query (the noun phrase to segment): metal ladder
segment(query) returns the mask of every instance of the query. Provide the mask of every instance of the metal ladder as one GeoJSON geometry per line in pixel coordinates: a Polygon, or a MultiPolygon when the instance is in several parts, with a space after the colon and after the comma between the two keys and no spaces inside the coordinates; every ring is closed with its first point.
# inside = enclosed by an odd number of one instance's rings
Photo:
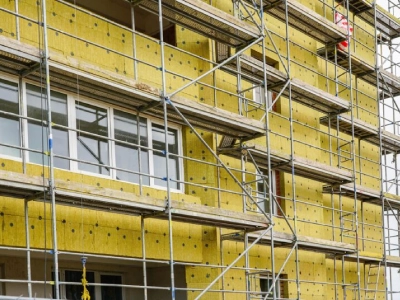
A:
{"type": "Polygon", "coordinates": [[[366,278],[365,287],[365,300],[376,300],[377,298],[378,289],[380,273],[381,266],[381,262],[379,262],[378,265],[374,264],[369,264],[368,273],[368,277],[366,278]]]}

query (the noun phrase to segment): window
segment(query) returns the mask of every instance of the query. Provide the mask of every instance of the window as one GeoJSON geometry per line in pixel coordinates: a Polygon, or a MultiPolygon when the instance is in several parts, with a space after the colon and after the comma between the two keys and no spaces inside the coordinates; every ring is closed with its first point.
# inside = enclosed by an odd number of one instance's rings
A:
{"type": "MultiPolygon", "coordinates": [[[[154,152],[153,150],[154,175],[157,177],[165,178],[166,174],[166,160],[165,149],[170,153],[168,162],[169,174],[170,178],[179,180],[179,158],[173,154],[178,155],[178,149],[177,130],[168,128],[168,146],[165,145],[165,131],[164,127],[156,124],[152,124],[152,141],[154,152]]],[[[167,187],[167,181],[155,177],[155,185],[160,186],[167,187]]],[[[174,181],[170,181],[170,187],[174,189],[179,189],[179,183],[174,181]]]]}
{"type": "MultiPolygon", "coordinates": [[[[123,294],[122,287],[118,286],[122,284],[122,275],[99,273],[100,272],[86,271],[86,278],[89,284],[87,288],[89,292],[91,300],[123,300],[123,294]],[[105,286],[95,286],[90,284],[92,283],[98,283],[105,284],[105,286]]],[[[66,270],[61,272],[61,276],[60,280],[70,283],[80,283],[78,284],[66,284],[61,286],[60,290],[60,294],[62,299],[73,300],[81,300],[83,288],[81,284],[82,275],[82,271],[72,270],[66,270]]],[[[55,292],[53,289],[53,296],[55,299],[55,292]]]]}
{"type": "Polygon", "coordinates": [[[270,291],[267,296],[266,299],[273,299],[273,291],[275,288],[276,298],[280,298],[280,281],[278,280],[276,281],[275,286],[276,287],[272,287],[273,285],[273,279],[271,275],[269,274],[265,274],[267,275],[260,276],[260,291],[264,293],[265,294],[262,294],[263,298],[267,292],[270,291]],[[271,288],[271,292],[270,290],[271,288]]]}
{"type": "Polygon", "coordinates": [[[263,298],[272,286],[271,292],[268,294],[266,299],[273,299],[273,289],[275,289],[276,297],[278,299],[284,299],[288,298],[288,278],[287,274],[281,274],[278,279],[277,279],[274,287],[272,287],[273,283],[272,273],[261,273],[259,279],[260,287],[260,291],[263,292],[262,296],[263,298]]]}
{"type": "Polygon", "coordinates": [[[109,165],[109,144],[107,138],[109,137],[108,128],[108,113],[106,109],[84,103],[76,103],[76,127],[79,131],[77,135],[77,150],[79,163],[78,166],[79,170],[105,175],[110,175],[110,170],[108,167],[100,165],[109,165]]]}
{"type": "MultiPolygon", "coordinates": [[[[123,299],[122,294],[122,288],[117,286],[101,286],[101,299],[114,300],[121,300],[123,299]]],[[[110,284],[121,285],[122,283],[122,277],[118,275],[102,275],[104,274],[100,275],[100,282],[103,284],[110,284]]]]}
{"type": "Polygon", "coordinates": [[[166,187],[166,150],[169,154],[169,176],[172,180],[170,188],[180,189],[178,181],[180,177],[180,162],[178,157],[180,144],[178,138],[178,129],[168,128],[168,146],[165,145],[165,131],[163,126],[141,117],[139,122],[140,132],[138,136],[138,123],[137,116],[117,109],[100,107],[82,102],[76,102],[76,127],[78,131],[76,139],[77,146],[78,170],[114,177],[118,180],[139,183],[139,172],[142,176],[142,184],[166,187]],[[116,141],[110,143],[111,136],[116,141]],[[113,153],[113,160],[110,159],[110,153],[113,153]],[[112,168],[110,161],[114,164],[116,168],[112,168]]]}
{"type": "MultiPolygon", "coordinates": [[[[65,285],[64,298],[70,300],[81,300],[82,292],[83,290],[82,285],[65,285]]],[[[64,281],[68,282],[72,282],[81,283],[82,275],[82,271],[65,271],[64,274],[64,281]]],[[[91,300],[96,300],[95,293],[95,287],[89,285],[87,288],[91,296],[91,300]]],[[[91,283],[95,282],[94,276],[94,272],[87,272],[86,274],[86,278],[89,283],[91,283]]]]}
{"type": "MultiPolygon", "coordinates": [[[[271,213],[270,208],[270,199],[268,193],[269,193],[268,184],[268,176],[264,175],[264,174],[261,170],[261,174],[257,174],[256,176],[257,188],[257,201],[259,205],[264,211],[266,213],[271,213]]],[[[271,188],[272,194],[276,195],[276,173],[273,171],[271,171],[271,184],[272,184],[271,188]]],[[[272,213],[275,213],[276,209],[275,208],[276,206],[274,201],[272,205],[273,210],[272,213]]]]}
{"type": "MultiPolygon", "coordinates": [[[[180,190],[182,186],[179,182],[182,175],[180,154],[181,148],[181,132],[179,127],[168,127],[167,132],[161,122],[143,117],[138,118],[136,114],[109,106],[97,105],[89,101],[74,101],[73,96],[56,91],[51,91],[51,108],[54,157],[54,166],[61,169],[85,172],[105,176],[114,179],[151,186],[166,187],[166,170],[167,162],[166,157],[168,152],[169,177],[172,189],[180,190]],[[165,139],[167,133],[167,144],[165,139]]],[[[23,154],[27,161],[31,163],[48,165],[48,132],[47,121],[48,105],[45,89],[28,83],[24,83],[24,92],[20,94],[18,84],[0,79],[0,156],[21,158],[23,154]],[[29,150],[21,152],[21,143],[29,150]],[[20,120],[22,113],[27,119],[20,120]]]]}
{"type": "MultiPolygon", "coordinates": [[[[47,122],[47,103],[46,96],[43,96],[44,90],[33,85],[26,84],[27,116],[37,120],[28,120],[28,148],[42,152],[48,152],[48,134],[47,127],[43,122],[43,121],[47,122]]],[[[51,95],[52,121],[54,123],[52,132],[53,134],[53,144],[54,154],[66,157],[69,157],[69,150],[68,129],[57,127],[57,125],[68,126],[67,95],[52,91],[51,95]]],[[[35,163],[47,165],[48,161],[41,153],[35,152],[29,152],[29,161],[35,163]]],[[[58,157],[54,157],[54,165],[58,168],[69,169],[69,160],[58,157]]]]}
{"type": "MultiPolygon", "coordinates": [[[[138,124],[136,116],[128,113],[117,110],[114,110],[114,138],[118,140],[115,144],[115,151],[116,167],[120,169],[124,169],[129,171],[149,174],[149,157],[148,150],[134,145],[138,145],[138,124]],[[141,170],[139,170],[139,156],[141,164],[141,170]]],[[[139,176],[137,173],[133,173],[121,170],[116,170],[116,179],[135,183],[139,183],[139,176]]],[[[148,147],[148,132],[146,119],[140,117],[140,146],[148,147]]],[[[147,176],[142,176],[142,183],[146,185],[150,185],[150,178],[147,176]]]]}
{"type": "MultiPolygon", "coordinates": [[[[21,146],[20,123],[19,117],[11,115],[4,114],[0,114],[0,154],[15,157],[21,157],[21,150],[17,148],[9,147],[3,145],[7,145],[19,147],[21,146]]],[[[0,80],[0,104],[1,110],[5,112],[11,114],[19,115],[20,111],[19,106],[19,99],[18,84],[2,80],[0,80]]]]}
{"type": "MultiPolygon", "coordinates": [[[[254,102],[259,104],[263,105],[266,103],[265,100],[265,89],[263,86],[259,85],[258,86],[254,86],[253,91],[253,98],[254,102]]],[[[276,93],[275,92],[267,91],[267,97],[268,102],[267,103],[269,108],[271,106],[276,97],[276,93]]],[[[271,109],[272,111],[276,111],[276,102],[271,109]]]]}

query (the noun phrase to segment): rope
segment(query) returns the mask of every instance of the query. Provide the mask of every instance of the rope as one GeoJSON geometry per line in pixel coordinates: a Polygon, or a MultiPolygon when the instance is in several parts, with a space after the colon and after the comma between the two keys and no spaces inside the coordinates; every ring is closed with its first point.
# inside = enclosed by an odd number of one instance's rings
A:
{"type": "Polygon", "coordinates": [[[89,292],[87,288],[88,284],[88,282],[86,278],[86,262],[87,258],[86,257],[82,257],[81,259],[83,267],[82,280],[81,279],[82,283],[83,289],[81,300],[90,300],[90,296],[89,292]]]}

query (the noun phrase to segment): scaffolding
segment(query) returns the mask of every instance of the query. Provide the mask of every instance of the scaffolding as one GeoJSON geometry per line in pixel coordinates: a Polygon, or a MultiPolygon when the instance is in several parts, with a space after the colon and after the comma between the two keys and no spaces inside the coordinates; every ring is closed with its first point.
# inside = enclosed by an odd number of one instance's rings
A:
{"type": "Polygon", "coordinates": [[[10,22],[0,37],[0,83],[13,87],[18,99],[14,110],[0,106],[0,119],[16,121],[20,136],[17,142],[0,138],[0,154],[7,149],[0,174],[0,194],[5,202],[20,199],[24,233],[23,242],[6,241],[0,245],[0,251],[7,257],[23,257],[26,261],[25,278],[8,278],[0,263],[0,299],[36,299],[37,287],[44,288],[42,298],[64,299],[66,287],[81,284],[63,277],[60,271],[84,257],[89,269],[91,262],[133,266],[142,270],[140,282],[88,283],[94,287],[111,287],[123,290],[126,297],[176,299],[309,299],[313,297],[336,299],[397,299],[400,293],[395,283],[400,266],[398,153],[400,149],[400,138],[397,124],[400,113],[396,97],[400,95],[397,59],[400,29],[398,5],[388,1],[388,10],[363,0],[317,1],[308,7],[295,0],[268,1],[234,0],[229,8],[197,0],[129,0],[130,28],[70,1],[44,0],[38,2],[36,16],[31,6],[15,0],[13,7],[1,1],[0,14],[10,22]],[[105,219],[126,216],[133,225],[124,231],[123,242],[127,246],[137,231],[140,249],[127,251],[86,248],[91,239],[84,229],[99,227],[84,220],[91,211],[99,211],[105,219]],[[77,110],[64,125],[52,109],[54,93],[74,94],[74,107],[90,98],[113,108],[95,113],[98,125],[105,117],[108,125],[94,133],[77,123],[77,110]],[[103,141],[115,156],[117,144],[137,152],[138,167],[130,170],[128,162],[118,167],[115,158],[103,158],[82,141],[84,137],[103,141]],[[60,232],[67,222],[60,212],[75,209],[72,214],[81,214],[82,242],[60,245],[60,232]],[[77,140],[95,160],[79,158],[79,153],[67,156],[55,152],[54,137],[60,130],[77,140]],[[118,139],[112,120],[117,110],[127,114],[133,110],[135,138],[118,139]],[[199,46],[173,45],[167,42],[166,24],[173,24],[175,32],[202,38],[207,54],[201,53],[199,46]],[[150,37],[134,26],[138,10],[157,17],[157,38],[150,37]],[[29,114],[26,97],[28,85],[38,86],[41,118],[29,114]],[[176,151],[172,147],[173,126],[179,126],[186,136],[186,150],[176,151]],[[27,133],[30,124],[39,125],[43,140],[38,148],[32,148],[27,133]],[[193,255],[186,245],[198,246],[182,238],[180,231],[194,231],[203,249],[193,255]],[[160,135],[149,142],[141,123],[152,117],[160,135]],[[32,270],[36,260],[43,259],[46,265],[51,256],[51,268],[42,279],[32,270]],[[38,211],[39,202],[45,219],[51,221],[51,234],[47,233],[48,224],[38,225],[30,210],[38,211]],[[161,158],[151,172],[141,159],[148,156],[161,158]],[[23,286],[22,296],[8,295],[4,286],[23,286]],[[150,267],[163,266],[163,280],[154,280],[150,267]],[[119,173],[138,178],[134,183],[120,183],[119,173]],[[45,233],[39,240],[30,231],[36,226],[43,226],[45,233]],[[336,12],[347,20],[347,29],[335,23],[336,12]],[[192,277],[205,276],[197,282],[186,273],[182,284],[181,270],[193,270],[192,277]],[[79,171],[82,166],[98,170],[98,177],[79,171]],[[78,27],[89,20],[97,27],[86,31],[78,27]],[[303,267],[320,263],[326,273],[322,276],[317,269],[303,267]],[[56,161],[69,161],[66,171],[56,167],[56,161]],[[346,40],[349,46],[345,52],[336,46],[346,40]],[[39,155],[42,161],[33,166],[32,154],[39,155]],[[159,182],[163,189],[155,190],[148,182],[159,182]],[[30,27],[36,29],[38,37],[31,37],[30,27]],[[108,62],[95,58],[106,53],[108,62]],[[159,245],[149,247],[149,237],[159,245]],[[206,252],[211,241],[216,250],[206,252]]]}

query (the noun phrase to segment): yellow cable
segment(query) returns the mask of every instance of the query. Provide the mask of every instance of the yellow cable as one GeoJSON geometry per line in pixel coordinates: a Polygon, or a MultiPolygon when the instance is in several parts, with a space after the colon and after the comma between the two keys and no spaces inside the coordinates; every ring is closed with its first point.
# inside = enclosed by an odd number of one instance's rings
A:
{"type": "Polygon", "coordinates": [[[88,282],[86,278],[86,265],[85,267],[86,262],[86,258],[82,257],[83,270],[82,277],[82,282],[83,290],[81,299],[84,300],[90,300],[90,296],[89,292],[87,288],[88,284],[88,282]]]}

